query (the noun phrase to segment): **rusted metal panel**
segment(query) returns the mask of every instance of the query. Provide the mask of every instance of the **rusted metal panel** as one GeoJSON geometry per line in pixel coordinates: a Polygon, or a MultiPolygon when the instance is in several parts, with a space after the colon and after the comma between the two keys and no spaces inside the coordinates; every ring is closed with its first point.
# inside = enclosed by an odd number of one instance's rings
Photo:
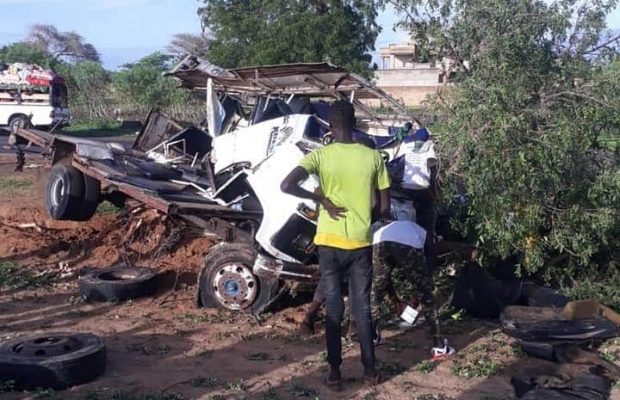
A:
{"type": "Polygon", "coordinates": [[[15,134],[27,140],[32,143],[45,149],[49,148],[52,143],[54,139],[52,134],[43,131],[32,129],[19,128],[15,134]]]}

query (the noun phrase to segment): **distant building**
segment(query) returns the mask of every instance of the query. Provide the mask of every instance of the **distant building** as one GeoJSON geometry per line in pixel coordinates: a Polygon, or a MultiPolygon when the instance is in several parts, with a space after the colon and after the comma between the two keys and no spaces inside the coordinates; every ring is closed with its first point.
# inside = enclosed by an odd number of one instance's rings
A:
{"type": "Polygon", "coordinates": [[[441,64],[417,62],[419,50],[415,43],[408,43],[404,44],[390,44],[387,48],[380,48],[380,59],[379,68],[376,72],[377,85],[397,99],[401,100],[408,106],[418,106],[425,99],[427,95],[436,93],[438,87],[443,85],[445,75],[441,64]]]}

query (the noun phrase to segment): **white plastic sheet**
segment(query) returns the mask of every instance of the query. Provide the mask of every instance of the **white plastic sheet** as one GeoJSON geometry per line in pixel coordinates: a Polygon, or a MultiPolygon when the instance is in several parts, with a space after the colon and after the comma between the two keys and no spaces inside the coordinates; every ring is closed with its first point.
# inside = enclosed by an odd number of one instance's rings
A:
{"type": "Polygon", "coordinates": [[[423,249],[427,234],[426,230],[417,224],[411,221],[394,221],[376,230],[373,235],[373,244],[377,244],[383,242],[394,242],[412,247],[418,249],[423,249]]]}

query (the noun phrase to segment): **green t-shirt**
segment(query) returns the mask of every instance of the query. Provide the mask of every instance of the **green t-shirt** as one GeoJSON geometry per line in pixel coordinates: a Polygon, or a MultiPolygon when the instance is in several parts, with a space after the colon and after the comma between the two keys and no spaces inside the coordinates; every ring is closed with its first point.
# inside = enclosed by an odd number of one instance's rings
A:
{"type": "Polygon", "coordinates": [[[390,181],[387,169],[381,155],[377,151],[360,144],[333,143],[310,153],[300,161],[300,166],[310,174],[318,175],[322,192],[331,201],[336,205],[346,209],[344,216],[337,220],[332,219],[324,208],[320,208],[318,220],[317,233],[314,240],[315,244],[350,250],[370,246],[372,242],[370,232],[373,194],[375,190],[384,190],[390,188],[390,181]]]}

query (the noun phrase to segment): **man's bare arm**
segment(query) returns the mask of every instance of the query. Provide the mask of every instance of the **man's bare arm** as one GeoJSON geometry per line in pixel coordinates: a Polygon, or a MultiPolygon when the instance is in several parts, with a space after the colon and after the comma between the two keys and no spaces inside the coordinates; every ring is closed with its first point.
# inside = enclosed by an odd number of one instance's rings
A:
{"type": "Polygon", "coordinates": [[[379,191],[379,206],[380,218],[389,218],[390,214],[390,205],[391,203],[390,198],[389,189],[387,189],[379,191]]]}
{"type": "Polygon", "coordinates": [[[296,197],[313,200],[315,202],[321,204],[331,217],[336,220],[343,216],[347,209],[334,205],[329,199],[324,196],[320,190],[313,192],[308,191],[300,186],[300,182],[304,181],[309,175],[307,171],[302,167],[298,166],[289,173],[282,182],[280,187],[283,192],[296,197]]]}
{"type": "Polygon", "coordinates": [[[306,190],[298,184],[306,179],[307,179],[309,175],[305,169],[298,166],[291,171],[284,179],[281,184],[281,190],[286,193],[300,198],[309,199],[320,203],[320,195],[306,190]]]}

